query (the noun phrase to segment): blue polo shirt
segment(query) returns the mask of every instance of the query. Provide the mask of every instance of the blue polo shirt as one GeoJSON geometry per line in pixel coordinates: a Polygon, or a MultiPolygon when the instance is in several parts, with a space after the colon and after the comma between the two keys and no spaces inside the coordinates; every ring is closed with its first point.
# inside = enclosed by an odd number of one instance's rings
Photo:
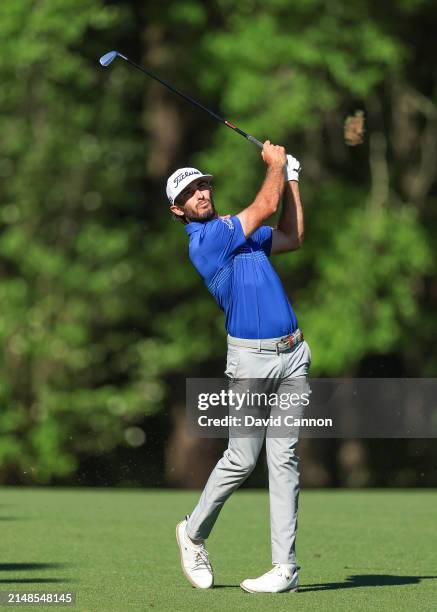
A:
{"type": "Polygon", "coordinates": [[[262,226],[247,239],[244,234],[239,218],[234,216],[228,219],[215,219],[206,223],[192,222],[184,226],[189,237],[189,255],[193,264],[202,277],[207,287],[225,314],[225,326],[229,335],[236,337],[250,339],[263,339],[288,335],[297,329],[297,319],[279,278],[268,258],[270,254],[272,241],[272,227],[262,226]]]}

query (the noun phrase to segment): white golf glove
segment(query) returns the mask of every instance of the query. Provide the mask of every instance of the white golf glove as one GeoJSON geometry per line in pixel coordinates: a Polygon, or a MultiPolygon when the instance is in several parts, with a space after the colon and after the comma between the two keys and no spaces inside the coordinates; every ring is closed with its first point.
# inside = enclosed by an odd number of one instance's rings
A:
{"type": "Polygon", "coordinates": [[[299,181],[299,174],[301,170],[301,166],[299,161],[291,155],[287,155],[287,162],[285,166],[285,177],[287,181],[299,181]]]}

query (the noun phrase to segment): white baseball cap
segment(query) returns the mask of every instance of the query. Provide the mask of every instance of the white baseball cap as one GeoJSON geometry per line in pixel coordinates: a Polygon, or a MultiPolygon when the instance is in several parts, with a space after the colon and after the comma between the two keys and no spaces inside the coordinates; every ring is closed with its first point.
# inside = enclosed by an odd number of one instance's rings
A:
{"type": "Polygon", "coordinates": [[[173,204],[178,195],[192,182],[200,178],[212,179],[214,175],[204,174],[195,168],[189,167],[177,169],[167,180],[166,193],[171,205],[173,204]]]}

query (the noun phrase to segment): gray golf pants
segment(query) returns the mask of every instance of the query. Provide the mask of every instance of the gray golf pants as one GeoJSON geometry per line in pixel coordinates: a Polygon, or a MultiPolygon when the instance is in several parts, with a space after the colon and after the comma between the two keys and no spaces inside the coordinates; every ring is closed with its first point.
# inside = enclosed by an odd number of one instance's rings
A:
{"type": "MultiPolygon", "coordinates": [[[[269,487],[272,557],[272,563],[296,564],[295,549],[299,487],[299,459],[296,453],[297,438],[295,432],[292,437],[272,437],[268,424],[265,429],[267,463],[269,476],[269,487]]],[[[193,539],[207,539],[226,500],[247,478],[255,467],[264,440],[263,436],[239,437],[230,436],[227,448],[212,472],[198,502],[187,523],[187,534],[193,539]]],[[[227,368],[225,372],[231,382],[235,379],[272,379],[275,386],[275,392],[279,394],[290,389],[294,379],[308,379],[311,357],[310,348],[304,340],[292,349],[278,354],[275,351],[231,345],[228,338],[227,368]]]]}

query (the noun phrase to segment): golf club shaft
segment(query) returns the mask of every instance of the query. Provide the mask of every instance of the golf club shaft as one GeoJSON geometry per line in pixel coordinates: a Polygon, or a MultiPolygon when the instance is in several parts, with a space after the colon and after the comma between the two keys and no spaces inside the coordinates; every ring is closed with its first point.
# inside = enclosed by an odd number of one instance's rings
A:
{"type": "Polygon", "coordinates": [[[207,108],[189,96],[180,91],[167,82],[163,80],[130,59],[126,56],[120,53],[117,55],[137,69],[160,83],[181,97],[206,112],[216,120],[224,124],[256,145],[261,148],[263,148],[263,143],[254,137],[248,134],[236,126],[213,111],[207,108]]]}

